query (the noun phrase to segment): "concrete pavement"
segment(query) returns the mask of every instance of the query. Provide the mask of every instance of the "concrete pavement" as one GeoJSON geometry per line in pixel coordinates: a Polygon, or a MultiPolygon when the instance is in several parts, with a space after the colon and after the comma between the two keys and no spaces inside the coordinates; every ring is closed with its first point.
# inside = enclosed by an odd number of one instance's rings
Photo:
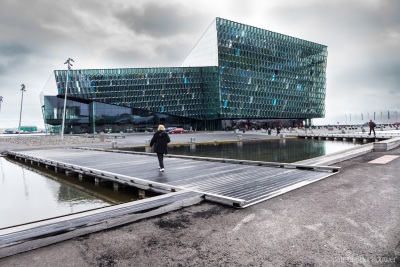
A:
{"type": "MultiPolygon", "coordinates": [[[[91,234],[6,258],[0,259],[0,266],[397,266],[395,250],[400,240],[400,161],[399,157],[385,164],[376,164],[368,162],[386,155],[400,156],[400,147],[384,152],[372,152],[335,164],[342,167],[341,173],[245,209],[235,209],[211,203],[204,203],[134,223],[108,231],[91,234]]],[[[215,135],[202,135],[197,136],[210,141],[217,139],[215,135]]],[[[175,139],[189,137],[190,134],[171,136],[175,139]]],[[[144,138],[140,138],[125,142],[142,142],[144,138]]]]}

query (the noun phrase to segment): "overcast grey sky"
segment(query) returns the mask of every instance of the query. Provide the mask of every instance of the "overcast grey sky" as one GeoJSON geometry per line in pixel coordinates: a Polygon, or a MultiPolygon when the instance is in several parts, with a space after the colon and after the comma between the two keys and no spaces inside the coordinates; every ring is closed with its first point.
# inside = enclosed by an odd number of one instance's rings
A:
{"type": "Polygon", "coordinates": [[[341,122],[361,122],[361,112],[366,122],[367,113],[376,113],[376,121],[380,121],[381,111],[383,115],[382,121],[387,123],[387,112],[391,114],[391,121],[395,120],[395,110],[400,121],[400,1],[396,0],[259,0],[204,0],[200,1],[184,0],[112,0],[72,0],[64,1],[42,0],[0,0],[0,94],[3,98],[0,113],[0,129],[18,127],[21,98],[21,83],[26,85],[24,96],[21,124],[43,127],[39,95],[54,69],[66,69],[65,60],[70,57],[75,60],[74,69],[96,68],[155,67],[179,66],[194,45],[215,18],[219,17],[296,37],[328,46],[326,118],[315,120],[316,124],[341,122]]]}

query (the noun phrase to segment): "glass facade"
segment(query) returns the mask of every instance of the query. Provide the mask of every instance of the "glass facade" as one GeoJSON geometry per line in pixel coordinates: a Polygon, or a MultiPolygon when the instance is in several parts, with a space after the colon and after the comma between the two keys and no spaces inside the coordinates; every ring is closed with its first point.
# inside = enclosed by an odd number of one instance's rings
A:
{"type": "MultiPolygon", "coordinates": [[[[203,122],[189,119],[184,117],[179,117],[135,108],[131,108],[91,101],[84,102],[81,100],[76,101],[68,99],[67,103],[65,125],[65,133],[73,133],[114,132],[135,132],[154,131],[160,123],[161,124],[180,127],[191,130],[195,130],[198,128],[204,128],[203,122]]],[[[44,96],[44,103],[43,114],[46,125],[47,132],[59,132],[61,128],[64,98],[56,96],[44,96]]]]}
{"type": "MultiPolygon", "coordinates": [[[[216,18],[186,58],[180,67],[70,70],[67,79],[67,70],[56,70],[45,87],[47,93],[49,88],[57,91],[57,97],[49,98],[42,103],[45,124],[60,125],[62,113],[58,113],[63,107],[62,99],[68,82],[67,125],[88,124],[90,133],[103,125],[119,125],[122,114],[133,116],[143,113],[158,114],[152,124],[158,124],[162,116],[170,118],[179,118],[180,124],[200,130],[206,129],[217,130],[223,128],[223,120],[241,120],[284,119],[307,120],[324,117],[325,106],[327,48],[326,46],[220,18],[216,18]],[[57,111],[50,112],[56,107],[57,111]],[[104,110],[105,114],[98,113],[104,110]]],[[[134,127],[134,121],[129,117],[121,130],[130,132],[134,127]]],[[[45,98],[46,94],[42,93],[41,98],[45,98]]]]}

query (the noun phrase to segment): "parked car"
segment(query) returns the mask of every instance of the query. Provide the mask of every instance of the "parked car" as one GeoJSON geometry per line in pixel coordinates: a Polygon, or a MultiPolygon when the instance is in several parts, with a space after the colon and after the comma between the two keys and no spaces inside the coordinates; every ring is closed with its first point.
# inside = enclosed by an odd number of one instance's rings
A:
{"type": "Polygon", "coordinates": [[[175,128],[173,129],[168,131],[168,133],[182,133],[186,131],[182,128],[175,128]]]}
{"type": "Polygon", "coordinates": [[[168,127],[165,129],[165,133],[166,131],[167,133],[174,129],[178,128],[176,127],[168,127]]]}

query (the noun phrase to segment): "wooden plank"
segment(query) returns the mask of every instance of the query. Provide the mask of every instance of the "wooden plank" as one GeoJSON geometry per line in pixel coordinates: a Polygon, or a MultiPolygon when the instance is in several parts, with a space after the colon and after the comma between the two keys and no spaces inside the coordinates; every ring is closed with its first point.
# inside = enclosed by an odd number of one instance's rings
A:
{"type": "Polygon", "coordinates": [[[201,202],[203,198],[201,194],[185,191],[187,192],[172,193],[160,196],[138,201],[117,205],[96,210],[61,217],[54,219],[0,230],[0,258],[9,256],[55,243],[79,236],[107,229],[136,221],[145,218],[151,217],[175,210],[201,202]]]}

